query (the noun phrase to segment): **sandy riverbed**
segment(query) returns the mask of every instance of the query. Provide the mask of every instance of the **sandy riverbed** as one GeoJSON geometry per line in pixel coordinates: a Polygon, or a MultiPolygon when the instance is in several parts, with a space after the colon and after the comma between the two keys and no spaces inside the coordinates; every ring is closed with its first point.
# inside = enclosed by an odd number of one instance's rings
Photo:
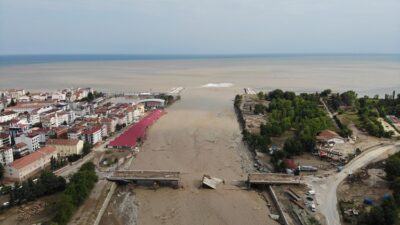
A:
{"type": "Polygon", "coordinates": [[[242,145],[240,131],[233,108],[231,99],[235,92],[234,88],[194,88],[183,91],[182,100],[167,110],[168,114],[163,117],[151,128],[138,156],[133,162],[132,169],[155,170],[171,170],[183,172],[182,181],[183,188],[176,190],[168,188],[162,188],[155,191],[141,188],[135,189],[135,199],[138,203],[138,224],[231,224],[276,224],[268,218],[269,213],[266,203],[257,192],[244,190],[238,187],[239,181],[247,180],[247,172],[252,170],[247,149],[242,145]],[[225,180],[225,185],[220,185],[218,190],[199,189],[201,179],[204,174],[208,174],[225,180]]]}

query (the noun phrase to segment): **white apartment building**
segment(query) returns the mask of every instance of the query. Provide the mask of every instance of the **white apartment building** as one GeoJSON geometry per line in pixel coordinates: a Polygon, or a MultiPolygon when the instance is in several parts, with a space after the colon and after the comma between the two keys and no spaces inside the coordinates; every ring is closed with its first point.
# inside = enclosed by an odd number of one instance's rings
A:
{"type": "Polygon", "coordinates": [[[17,115],[20,113],[13,111],[4,111],[6,112],[2,112],[0,115],[0,123],[6,122],[11,120],[19,116],[17,115]]]}
{"type": "Polygon", "coordinates": [[[4,147],[0,147],[0,163],[3,165],[8,165],[13,162],[14,158],[13,157],[13,150],[11,146],[2,146],[4,147]]]}
{"type": "Polygon", "coordinates": [[[93,145],[101,141],[102,139],[102,128],[98,127],[94,127],[89,129],[88,129],[82,132],[82,137],[84,141],[92,144],[93,145]]]}
{"type": "Polygon", "coordinates": [[[29,133],[27,134],[23,134],[19,136],[15,137],[15,141],[16,143],[20,143],[20,142],[24,143],[28,146],[29,150],[33,152],[34,151],[40,148],[40,135],[36,134],[29,133]]]}

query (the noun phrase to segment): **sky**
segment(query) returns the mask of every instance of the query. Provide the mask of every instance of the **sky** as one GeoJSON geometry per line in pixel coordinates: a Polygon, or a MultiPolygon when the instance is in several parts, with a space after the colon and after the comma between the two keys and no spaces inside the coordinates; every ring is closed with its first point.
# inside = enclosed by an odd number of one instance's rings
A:
{"type": "Polygon", "coordinates": [[[400,53],[400,0],[0,0],[0,55],[15,54],[249,54],[324,53],[400,53]]]}

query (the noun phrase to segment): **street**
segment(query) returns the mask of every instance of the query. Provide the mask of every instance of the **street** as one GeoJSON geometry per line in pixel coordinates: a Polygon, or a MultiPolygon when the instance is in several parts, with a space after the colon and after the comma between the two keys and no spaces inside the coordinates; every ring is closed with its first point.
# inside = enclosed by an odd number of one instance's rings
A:
{"type": "Polygon", "coordinates": [[[308,185],[310,185],[316,193],[316,200],[318,205],[317,210],[321,213],[326,217],[327,225],[341,225],[337,204],[337,189],[339,185],[348,175],[350,173],[359,169],[373,161],[378,160],[386,159],[389,155],[399,151],[400,142],[396,142],[396,143],[377,146],[365,151],[358,156],[349,163],[345,167],[342,171],[325,178],[313,177],[304,177],[304,179],[308,185]]]}

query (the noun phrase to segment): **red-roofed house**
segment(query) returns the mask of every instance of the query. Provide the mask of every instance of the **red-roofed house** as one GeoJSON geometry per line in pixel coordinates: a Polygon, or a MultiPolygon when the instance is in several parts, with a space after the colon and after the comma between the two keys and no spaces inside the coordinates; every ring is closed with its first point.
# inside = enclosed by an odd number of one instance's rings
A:
{"type": "Polygon", "coordinates": [[[54,147],[47,146],[40,149],[33,153],[16,160],[10,164],[5,167],[5,178],[14,181],[18,181],[20,182],[25,180],[36,174],[38,172],[46,168],[50,163],[51,157],[57,157],[57,153],[54,147]]]}
{"type": "Polygon", "coordinates": [[[54,147],[57,151],[57,155],[63,157],[76,154],[81,154],[83,149],[84,142],[82,140],[72,139],[49,139],[45,145],[54,147]]]}
{"type": "Polygon", "coordinates": [[[319,133],[316,138],[318,140],[316,141],[327,143],[339,144],[343,144],[344,143],[344,139],[339,135],[335,132],[330,130],[324,130],[319,133]]]}

